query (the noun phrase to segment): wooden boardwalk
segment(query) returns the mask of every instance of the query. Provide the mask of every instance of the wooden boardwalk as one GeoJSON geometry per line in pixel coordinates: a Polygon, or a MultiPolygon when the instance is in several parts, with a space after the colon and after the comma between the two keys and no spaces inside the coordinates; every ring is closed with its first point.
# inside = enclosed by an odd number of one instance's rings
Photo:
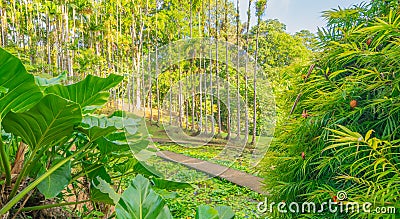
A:
{"type": "Polygon", "coordinates": [[[240,186],[246,187],[252,190],[261,194],[267,194],[262,188],[262,183],[263,179],[244,172],[240,171],[224,166],[201,160],[180,154],[168,151],[159,151],[156,155],[166,160],[174,162],[179,163],[193,169],[203,172],[212,176],[215,176],[229,181],[240,186]]]}

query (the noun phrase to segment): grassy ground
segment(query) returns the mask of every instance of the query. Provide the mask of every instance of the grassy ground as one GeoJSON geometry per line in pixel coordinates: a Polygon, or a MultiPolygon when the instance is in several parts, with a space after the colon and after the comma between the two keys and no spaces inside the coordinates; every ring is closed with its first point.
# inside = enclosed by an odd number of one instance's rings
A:
{"type": "Polygon", "coordinates": [[[240,187],[227,181],[214,178],[195,185],[197,188],[189,188],[178,191],[176,198],[167,200],[170,208],[175,218],[194,218],[195,210],[199,205],[203,204],[212,205],[210,206],[224,205],[231,206],[234,211],[237,218],[257,218],[256,212],[258,203],[264,199],[261,195],[246,188],[240,187]]]}
{"type": "MultiPolygon", "coordinates": [[[[257,218],[256,212],[258,203],[264,199],[263,196],[246,188],[241,187],[231,183],[228,181],[215,178],[211,178],[207,175],[179,164],[163,160],[157,157],[148,160],[148,163],[156,166],[158,171],[159,171],[172,180],[179,181],[192,181],[192,188],[186,188],[173,192],[173,198],[169,198],[171,193],[164,197],[166,200],[174,218],[194,218],[197,206],[203,204],[212,205],[210,206],[224,205],[231,206],[235,213],[237,218],[257,218]]],[[[166,191],[158,191],[162,194],[166,191]]]]}
{"type": "MultiPolygon", "coordinates": [[[[224,138],[227,134],[223,132],[221,138],[214,138],[211,143],[204,146],[199,146],[189,145],[181,146],[176,144],[164,143],[155,143],[155,146],[161,150],[166,150],[182,154],[203,160],[209,161],[218,164],[223,165],[258,176],[258,170],[252,166],[249,162],[253,156],[252,151],[255,147],[248,145],[240,153],[231,149],[224,148],[227,142],[224,138]]],[[[152,138],[169,140],[169,138],[161,124],[158,127],[155,123],[151,124],[147,119],[146,121],[142,120],[139,130],[140,133],[144,133],[152,138]]],[[[272,137],[260,136],[257,145],[260,148],[267,148],[272,137]]],[[[240,137],[244,140],[244,135],[240,137]]]]}
{"type": "MultiPolygon", "coordinates": [[[[215,178],[211,178],[207,175],[179,164],[167,161],[157,157],[151,157],[146,163],[153,166],[168,179],[175,181],[191,182],[193,187],[175,191],[172,199],[170,193],[164,196],[175,218],[194,218],[196,208],[201,204],[205,204],[213,206],[222,205],[231,206],[236,214],[236,218],[257,218],[257,204],[265,199],[263,196],[246,188],[238,186],[228,181],[215,178]]],[[[245,148],[243,155],[239,157],[227,156],[223,156],[224,145],[211,144],[204,146],[191,146],[193,145],[182,146],[175,144],[162,144],[154,143],[156,147],[161,150],[167,150],[200,159],[231,167],[251,174],[258,175],[256,169],[251,167],[246,161],[250,159],[251,153],[251,148],[245,148]]],[[[145,136],[148,135],[153,138],[168,139],[167,135],[163,129],[162,124],[158,126],[142,119],[138,132],[145,136]]],[[[223,138],[226,134],[224,132],[222,138],[214,139],[213,142],[222,143],[227,143],[223,138]]],[[[271,139],[264,139],[265,143],[271,139]]],[[[166,191],[159,191],[161,195],[166,191]]]]}
{"type": "Polygon", "coordinates": [[[218,146],[211,146],[189,147],[191,146],[184,147],[179,145],[173,144],[160,144],[156,147],[162,150],[166,150],[177,153],[203,160],[212,162],[218,164],[228,166],[232,168],[252,174],[257,176],[258,174],[257,169],[251,167],[251,165],[246,161],[251,154],[246,152],[247,149],[245,149],[245,153],[243,153],[241,157],[228,156],[224,156],[223,151],[224,147],[218,146]]]}

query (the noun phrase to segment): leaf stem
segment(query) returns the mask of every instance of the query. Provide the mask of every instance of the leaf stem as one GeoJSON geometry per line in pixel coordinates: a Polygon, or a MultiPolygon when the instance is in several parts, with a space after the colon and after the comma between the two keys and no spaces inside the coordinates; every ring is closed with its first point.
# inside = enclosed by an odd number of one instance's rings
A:
{"type": "Polygon", "coordinates": [[[0,216],[4,215],[7,211],[8,211],[16,204],[28,193],[44,180],[48,177],[59,168],[69,161],[73,158],[80,153],[84,151],[90,146],[92,142],[88,142],[87,144],[75,153],[66,158],[55,165],[29,185],[19,193],[15,196],[0,209],[0,216]]]}
{"type": "Polygon", "coordinates": [[[86,200],[74,202],[70,202],[60,203],[44,205],[28,207],[23,208],[19,211],[32,211],[46,209],[57,207],[67,206],[70,205],[74,205],[83,203],[91,201],[90,199],[88,200],[86,200]]]}
{"type": "MultiPolygon", "coordinates": [[[[9,161],[8,156],[5,150],[5,145],[3,143],[1,137],[0,140],[0,153],[2,165],[5,171],[6,180],[6,184],[9,186],[11,186],[11,165],[9,161]]],[[[0,128],[1,130],[1,126],[0,128]]]]}
{"type": "Polygon", "coordinates": [[[29,167],[35,163],[37,162],[33,162],[34,155],[35,155],[37,151],[35,150],[33,150],[28,160],[23,167],[17,178],[15,183],[9,196],[9,200],[14,197],[18,190],[20,184],[25,175],[26,172],[28,172],[27,169],[31,169],[27,167],[29,167]]]}

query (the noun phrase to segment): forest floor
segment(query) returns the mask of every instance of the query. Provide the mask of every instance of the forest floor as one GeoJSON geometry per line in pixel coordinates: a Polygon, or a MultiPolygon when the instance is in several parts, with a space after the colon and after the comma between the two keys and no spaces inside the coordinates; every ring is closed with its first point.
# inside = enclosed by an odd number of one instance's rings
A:
{"type": "MultiPolygon", "coordinates": [[[[158,125],[154,122],[152,124],[147,120],[143,120],[143,115],[140,111],[138,114],[129,116],[135,118],[140,119],[140,123],[138,132],[149,138],[151,145],[159,151],[158,156],[146,161],[150,165],[154,166],[159,171],[170,180],[191,182],[192,188],[183,189],[176,191],[176,197],[166,200],[175,218],[194,218],[196,207],[202,204],[214,206],[219,205],[224,205],[231,206],[235,212],[237,218],[257,218],[257,204],[264,199],[265,193],[262,189],[262,178],[258,177],[260,173],[248,161],[252,156],[251,152],[253,148],[248,146],[244,147],[239,155],[227,154],[226,146],[227,142],[225,132],[218,138],[209,139],[205,145],[203,139],[194,137],[195,133],[186,132],[193,137],[189,141],[179,138],[171,139],[162,124],[158,125]],[[188,160],[199,162],[203,162],[202,167],[198,168],[188,165],[188,160]],[[217,169],[227,170],[224,175],[214,174],[210,171],[217,169]],[[212,177],[209,175],[221,175],[218,177],[212,177]],[[167,158],[161,154],[168,154],[167,158]]],[[[269,141],[271,138],[264,138],[263,141],[269,141]]]]}
{"type": "Polygon", "coordinates": [[[266,194],[266,192],[262,190],[262,183],[261,183],[263,179],[244,172],[233,169],[223,165],[220,165],[206,161],[194,158],[180,154],[169,151],[158,151],[157,156],[170,161],[182,164],[188,167],[205,173],[209,175],[224,179],[237,185],[242,186],[248,188],[253,191],[257,192],[261,194],[266,194]]]}

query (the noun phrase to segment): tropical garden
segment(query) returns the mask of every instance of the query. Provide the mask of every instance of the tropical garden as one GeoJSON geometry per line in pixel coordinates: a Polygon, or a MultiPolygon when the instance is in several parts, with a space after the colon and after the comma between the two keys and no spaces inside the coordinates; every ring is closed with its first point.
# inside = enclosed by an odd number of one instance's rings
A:
{"type": "Polygon", "coordinates": [[[347,8],[327,9],[322,14],[327,24],[316,33],[305,30],[292,34],[286,31],[286,25],[277,20],[265,18],[268,0],[247,0],[245,11],[238,0],[111,0],[73,0],[53,1],[31,0],[1,0],[0,5],[0,218],[199,218],[400,218],[400,62],[400,2],[395,0],[367,1],[347,8]],[[206,169],[184,161],[202,161],[206,169]],[[216,175],[214,167],[224,169],[216,175]],[[243,182],[252,177],[258,182],[243,182]],[[236,172],[232,178],[224,172],[236,172]]]}

